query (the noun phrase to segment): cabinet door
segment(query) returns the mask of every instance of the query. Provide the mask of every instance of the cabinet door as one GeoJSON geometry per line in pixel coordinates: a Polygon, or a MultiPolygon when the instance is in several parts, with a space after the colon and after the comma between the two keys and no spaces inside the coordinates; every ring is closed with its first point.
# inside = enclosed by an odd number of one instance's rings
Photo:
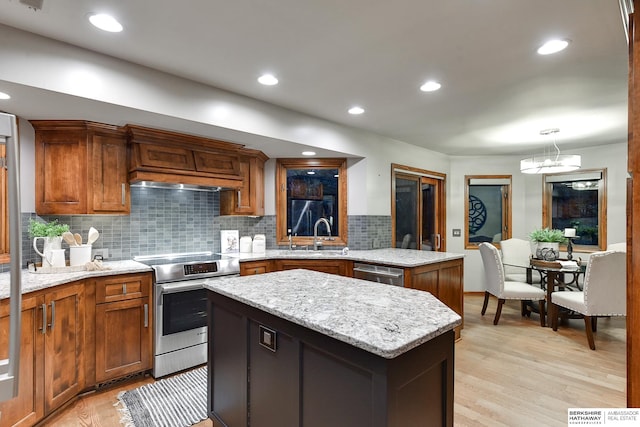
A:
{"type": "Polygon", "coordinates": [[[240,174],[242,178],[242,186],[237,190],[228,190],[220,192],[220,209],[221,215],[255,215],[259,216],[264,215],[264,160],[257,157],[242,157],[239,162],[240,174]]]}
{"type": "Polygon", "coordinates": [[[38,131],[36,126],[36,145],[35,150],[36,172],[36,213],[41,214],[83,214],[87,212],[87,149],[86,132],[65,130],[57,131],[38,131]]]}
{"type": "Polygon", "coordinates": [[[150,369],[152,364],[151,351],[152,338],[151,329],[151,313],[149,305],[149,297],[107,303],[96,305],[96,382],[101,382],[133,373],[150,369]]]}
{"type": "MultiPolygon", "coordinates": [[[[43,385],[42,376],[38,371],[38,358],[42,352],[43,341],[42,336],[42,309],[35,297],[23,297],[22,306],[22,330],[20,364],[19,391],[18,396],[8,401],[0,403],[0,426],[30,426],[43,416],[42,395],[43,385]]],[[[8,299],[0,307],[0,359],[6,359],[8,355],[8,337],[4,332],[9,330],[9,312],[8,299]]]]}
{"type": "Polygon", "coordinates": [[[240,263],[240,275],[244,276],[267,273],[271,271],[271,261],[251,261],[245,262],[240,263]]]}
{"type": "Polygon", "coordinates": [[[78,394],[84,388],[84,361],[83,357],[84,335],[84,284],[81,282],[58,288],[46,294],[44,302],[47,308],[47,331],[45,335],[44,364],[45,403],[45,414],[47,414],[78,394]]]}
{"type": "Polygon", "coordinates": [[[92,176],[90,200],[92,200],[91,213],[119,213],[126,214],[130,212],[130,195],[128,181],[127,149],[125,135],[116,133],[111,135],[107,134],[96,134],[92,136],[90,172],[92,176]]]}

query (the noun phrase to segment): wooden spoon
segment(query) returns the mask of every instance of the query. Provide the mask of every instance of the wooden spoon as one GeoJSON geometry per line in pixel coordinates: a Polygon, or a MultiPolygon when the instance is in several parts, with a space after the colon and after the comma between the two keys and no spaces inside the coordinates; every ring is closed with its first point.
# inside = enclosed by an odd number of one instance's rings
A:
{"type": "Polygon", "coordinates": [[[82,245],[82,236],[78,233],[74,233],[74,238],[77,245],[82,245]]]}
{"type": "Polygon", "coordinates": [[[98,230],[93,227],[90,227],[88,234],[88,244],[91,245],[99,238],[99,234],[98,230]]]}
{"type": "Polygon", "coordinates": [[[74,235],[71,232],[67,231],[68,232],[63,232],[62,236],[65,242],[71,246],[77,246],[74,235]]]}

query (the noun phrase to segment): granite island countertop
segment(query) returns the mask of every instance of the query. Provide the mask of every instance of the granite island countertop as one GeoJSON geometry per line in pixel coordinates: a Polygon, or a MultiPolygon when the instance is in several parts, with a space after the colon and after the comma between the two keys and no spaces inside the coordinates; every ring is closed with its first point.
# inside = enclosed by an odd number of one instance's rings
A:
{"type": "MultiPolygon", "coordinates": [[[[105,261],[103,265],[109,269],[94,271],[64,272],[62,273],[34,273],[25,269],[21,270],[22,284],[22,292],[23,294],[87,278],[115,275],[134,273],[151,272],[152,270],[149,266],[132,260],[125,260],[121,261],[113,261],[109,262],[105,261]]],[[[0,300],[9,297],[9,287],[10,275],[7,271],[6,273],[0,273],[0,300]]]]}
{"type": "Polygon", "coordinates": [[[461,324],[461,317],[429,293],[421,291],[306,270],[297,269],[257,275],[208,280],[205,285],[207,289],[328,336],[388,359],[396,357],[452,329],[461,324]]]}
{"type": "Polygon", "coordinates": [[[439,252],[394,248],[383,248],[385,249],[362,250],[349,250],[348,253],[343,255],[341,249],[325,249],[317,251],[300,249],[292,250],[268,250],[262,253],[243,253],[231,254],[225,253],[224,256],[237,256],[240,262],[274,259],[340,259],[394,266],[403,268],[405,267],[410,268],[457,259],[464,258],[464,254],[445,252],[439,252]]]}

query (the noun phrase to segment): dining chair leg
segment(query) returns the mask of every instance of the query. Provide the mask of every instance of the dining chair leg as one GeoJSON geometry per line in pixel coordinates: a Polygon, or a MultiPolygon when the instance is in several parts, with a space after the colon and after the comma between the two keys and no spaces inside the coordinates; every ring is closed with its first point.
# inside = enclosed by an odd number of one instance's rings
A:
{"type": "Polygon", "coordinates": [[[597,317],[593,316],[592,318],[591,316],[591,320],[592,330],[593,332],[597,332],[597,317]]]}
{"type": "Polygon", "coordinates": [[[505,299],[499,299],[498,301],[498,305],[496,311],[496,312],[493,323],[495,325],[497,325],[501,314],[502,307],[505,302],[505,299]]]}
{"type": "Polygon", "coordinates": [[[521,300],[521,316],[523,317],[527,315],[526,305],[526,301],[525,300],[521,300]]]}
{"type": "Polygon", "coordinates": [[[486,311],[488,305],[489,297],[490,295],[488,291],[485,291],[484,300],[481,312],[481,315],[484,315],[486,311]]]}
{"type": "Polygon", "coordinates": [[[544,327],[545,325],[545,300],[539,300],[539,305],[540,319],[540,323],[541,327],[544,327]]]}
{"type": "Polygon", "coordinates": [[[592,321],[592,317],[590,316],[584,316],[585,327],[587,336],[588,343],[591,350],[595,350],[594,335],[593,336],[592,321]]]}
{"type": "Polygon", "coordinates": [[[549,303],[548,323],[552,328],[556,332],[558,328],[558,315],[559,309],[557,305],[552,303],[549,303]]]}

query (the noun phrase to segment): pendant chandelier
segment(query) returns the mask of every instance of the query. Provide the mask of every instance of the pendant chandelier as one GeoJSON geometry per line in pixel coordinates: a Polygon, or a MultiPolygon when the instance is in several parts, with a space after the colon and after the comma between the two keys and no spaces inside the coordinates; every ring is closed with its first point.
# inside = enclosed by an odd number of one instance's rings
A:
{"type": "Polygon", "coordinates": [[[551,173],[568,172],[581,168],[581,156],[577,155],[561,154],[555,139],[555,134],[559,132],[558,128],[544,129],[539,133],[542,135],[554,135],[553,140],[553,146],[556,152],[546,151],[540,155],[535,155],[532,157],[521,160],[520,165],[520,172],[527,174],[538,174],[551,173]]]}

